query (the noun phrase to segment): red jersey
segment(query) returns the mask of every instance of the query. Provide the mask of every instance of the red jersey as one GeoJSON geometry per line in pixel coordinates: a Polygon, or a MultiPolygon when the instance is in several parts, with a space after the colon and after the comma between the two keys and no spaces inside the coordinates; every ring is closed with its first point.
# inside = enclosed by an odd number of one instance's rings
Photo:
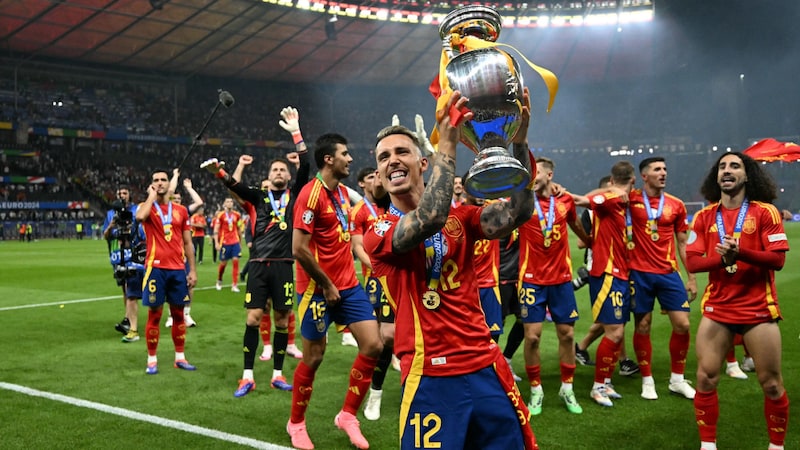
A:
{"type": "Polygon", "coordinates": [[[171,202],[167,205],[162,205],[157,202],[153,204],[147,220],[142,223],[145,232],[147,248],[146,263],[147,268],[153,267],[163,269],[176,269],[185,270],[183,232],[190,230],[188,210],[183,206],[171,202]],[[171,218],[169,214],[171,209],[171,218]]]}
{"type": "Polygon", "coordinates": [[[592,264],[590,275],[597,277],[607,273],[622,280],[628,280],[629,273],[626,228],[626,217],[627,205],[619,195],[613,192],[594,195],[590,200],[590,209],[594,210],[592,237],[592,264]]]}
{"type": "MultiPolygon", "coordinates": [[[[385,212],[383,208],[379,207],[374,203],[366,204],[366,198],[364,198],[353,207],[350,213],[350,219],[353,226],[352,235],[364,235],[369,227],[385,212]]],[[[362,264],[362,274],[365,279],[370,276],[370,270],[368,266],[362,264]]]]}
{"type": "MultiPolygon", "coordinates": [[[[680,199],[664,192],[664,202],[660,216],[656,221],[658,239],[654,242],[650,221],[641,190],[636,188],[629,196],[629,202],[631,209],[635,247],[629,254],[630,258],[630,268],[643,272],[659,274],[668,274],[679,270],[677,259],[677,244],[674,234],[688,231],[687,214],[685,206],[680,199]]],[[[652,198],[648,196],[651,211],[649,216],[656,217],[661,197],[652,198]]]]}
{"type": "Polygon", "coordinates": [[[443,253],[441,264],[442,270],[439,284],[432,299],[428,295],[428,260],[424,243],[407,253],[395,254],[392,250],[392,240],[399,217],[388,214],[377,221],[364,237],[365,250],[370,254],[375,276],[380,278],[387,299],[395,312],[395,351],[401,362],[403,381],[410,373],[429,376],[453,376],[471,373],[491,365],[500,351],[490,334],[480,302],[473,258],[475,242],[485,238],[480,223],[481,207],[463,205],[456,209],[451,208],[446,224],[441,232],[443,253]]]}
{"type": "MultiPolygon", "coordinates": [[[[294,227],[312,235],[309,246],[312,254],[322,269],[332,281],[338,290],[353,288],[358,285],[350,241],[351,226],[349,221],[343,226],[337,214],[337,209],[331,199],[331,193],[346,218],[349,217],[349,198],[346,190],[340,184],[339,189],[332,192],[327,189],[319,179],[315,178],[303,187],[296,200],[294,212],[294,227]]],[[[305,292],[310,286],[317,293],[321,292],[301,265],[297,265],[296,292],[305,292]]]]}
{"type": "Polygon", "coordinates": [[[478,288],[492,288],[499,285],[499,261],[500,253],[499,240],[480,239],[474,242],[474,265],[478,284],[478,288]]]}
{"type": "MultiPolygon", "coordinates": [[[[753,324],[781,318],[774,277],[774,271],[739,260],[735,263],[737,268],[736,273],[729,273],[724,267],[709,272],[707,285],[702,298],[702,306],[703,314],[713,320],[724,323],[753,324]]],[[[739,238],[739,248],[763,251],[788,251],[789,249],[780,214],[773,204],[759,202],[750,202],[739,238]]],[[[715,252],[715,247],[720,241],[716,220],[717,211],[721,211],[725,232],[732,235],[740,208],[729,210],[716,203],[704,208],[694,216],[687,247],[687,253],[694,253],[716,258],[721,257],[715,252]]]]}
{"type": "Polygon", "coordinates": [[[241,214],[238,212],[233,210],[229,212],[223,211],[218,214],[216,218],[219,229],[218,233],[218,238],[221,245],[230,245],[240,243],[240,228],[241,214]]]}
{"type": "MultiPolygon", "coordinates": [[[[531,283],[538,285],[558,285],[572,280],[572,267],[568,237],[569,231],[569,224],[577,221],[577,214],[574,201],[570,195],[563,194],[553,198],[554,215],[549,242],[549,247],[545,247],[545,240],[541,220],[535,208],[531,218],[519,228],[520,256],[520,277],[522,282],[531,283]]],[[[542,198],[536,196],[541,210],[546,225],[550,210],[550,197],[542,198]]]]}
{"type": "Polygon", "coordinates": [[[190,221],[192,232],[192,237],[205,237],[206,220],[204,215],[196,213],[190,217],[190,221]]]}

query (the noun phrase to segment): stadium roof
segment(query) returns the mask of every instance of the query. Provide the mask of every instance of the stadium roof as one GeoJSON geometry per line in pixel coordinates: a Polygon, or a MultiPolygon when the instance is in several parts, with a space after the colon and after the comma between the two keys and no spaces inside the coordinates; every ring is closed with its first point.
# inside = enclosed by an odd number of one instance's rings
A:
{"type": "MultiPolygon", "coordinates": [[[[437,71],[441,46],[436,23],[410,23],[403,11],[424,11],[427,3],[378,0],[358,3],[360,10],[372,11],[371,15],[349,14],[341,2],[312,3],[305,0],[202,0],[10,0],[0,3],[0,41],[17,66],[54,59],[110,67],[151,71],[162,74],[199,75],[302,82],[322,82],[375,85],[428,83],[437,71]],[[403,20],[377,17],[375,11],[381,8],[397,13],[403,20]],[[329,22],[333,14],[337,14],[337,22],[329,22]]],[[[652,23],[626,25],[625,32],[618,32],[616,24],[596,27],[573,26],[525,27],[518,8],[525,4],[527,17],[547,16],[557,2],[511,3],[510,7],[518,22],[514,27],[504,28],[499,41],[513,45],[535,62],[551,69],[562,78],[590,81],[648,76],[656,73],[666,51],[661,50],[652,30],[652,23]]]]}

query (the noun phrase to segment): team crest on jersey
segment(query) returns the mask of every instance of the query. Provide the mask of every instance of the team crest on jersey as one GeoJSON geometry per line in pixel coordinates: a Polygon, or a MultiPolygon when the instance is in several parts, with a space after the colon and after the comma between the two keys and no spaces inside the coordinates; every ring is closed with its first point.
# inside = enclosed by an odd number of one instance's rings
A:
{"type": "MultiPolygon", "coordinates": [[[[671,206],[669,205],[665,205],[663,209],[662,216],[665,219],[670,219],[673,214],[673,210],[671,206]]],[[[654,214],[657,214],[657,208],[654,212],[654,214]]]]}
{"type": "Polygon", "coordinates": [[[756,230],[756,222],[755,217],[749,216],[747,216],[743,225],[743,232],[747,234],[753,234],[756,230]]]}
{"type": "Polygon", "coordinates": [[[453,216],[449,216],[443,229],[444,233],[452,237],[454,240],[458,242],[462,240],[464,236],[464,229],[463,225],[459,219],[453,216]]]}
{"type": "Polygon", "coordinates": [[[314,214],[312,210],[308,210],[304,211],[301,217],[301,219],[304,224],[308,225],[312,222],[314,218],[314,214]]]}
{"type": "Polygon", "coordinates": [[[559,216],[565,216],[567,212],[567,208],[565,204],[561,203],[557,203],[556,205],[556,209],[559,216]]]}
{"type": "Polygon", "coordinates": [[[373,225],[374,233],[380,237],[383,237],[387,231],[391,228],[392,222],[388,220],[381,220],[383,221],[377,222],[373,225]]]}

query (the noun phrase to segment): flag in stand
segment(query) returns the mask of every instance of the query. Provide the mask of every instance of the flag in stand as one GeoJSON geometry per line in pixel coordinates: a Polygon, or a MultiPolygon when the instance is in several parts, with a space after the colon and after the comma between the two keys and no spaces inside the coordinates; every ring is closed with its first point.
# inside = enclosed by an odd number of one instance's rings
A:
{"type": "Polygon", "coordinates": [[[781,142],[771,138],[767,138],[760,141],[745,149],[743,153],[758,161],[771,162],[781,161],[782,162],[794,162],[800,160],[800,145],[792,142],[781,142]]]}

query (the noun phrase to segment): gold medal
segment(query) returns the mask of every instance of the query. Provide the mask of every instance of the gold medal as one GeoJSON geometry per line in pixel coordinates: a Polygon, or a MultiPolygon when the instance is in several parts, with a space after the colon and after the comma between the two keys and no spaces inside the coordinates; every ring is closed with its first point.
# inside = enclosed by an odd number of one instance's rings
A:
{"type": "Polygon", "coordinates": [[[628,241],[627,244],[627,249],[629,250],[633,250],[635,247],[635,243],[632,241],[628,241]]]}
{"type": "Polygon", "coordinates": [[[428,290],[423,294],[422,301],[424,307],[429,310],[433,310],[438,309],[441,303],[440,296],[436,291],[428,290]]]}
{"type": "Polygon", "coordinates": [[[163,228],[165,239],[167,242],[171,241],[172,235],[172,225],[170,224],[166,224],[162,226],[164,227],[163,228]]]}
{"type": "Polygon", "coordinates": [[[734,262],[734,264],[727,266],[726,266],[725,270],[731,275],[736,273],[738,269],[737,263],[736,265],[734,262]]]}
{"type": "Polygon", "coordinates": [[[550,238],[546,238],[545,240],[544,238],[544,246],[545,248],[549,248],[551,246],[551,242],[552,243],[550,238]]]}
{"type": "Polygon", "coordinates": [[[172,233],[168,233],[166,234],[165,235],[165,240],[168,242],[170,242],[172,238],[172,233]]]}
{"type": "Polygon", "coordinates": [[[286,230],[288,227],[287,223],[282,221],[282,222],[279,223],[279,229],[282,230],[286,230]]]}
{"type": "Polygon", "coordinates": [[[659,240],[659,234],[657,232],[653,232],[651,235],[651,240],[654,241],[654,242],[659,240]]]}
{"type": "Polygon", "coordinates": [[[343,241],[345,242],[349,242],[351,238],[349,232],[343,232],[341,235],[343,241]]]}

